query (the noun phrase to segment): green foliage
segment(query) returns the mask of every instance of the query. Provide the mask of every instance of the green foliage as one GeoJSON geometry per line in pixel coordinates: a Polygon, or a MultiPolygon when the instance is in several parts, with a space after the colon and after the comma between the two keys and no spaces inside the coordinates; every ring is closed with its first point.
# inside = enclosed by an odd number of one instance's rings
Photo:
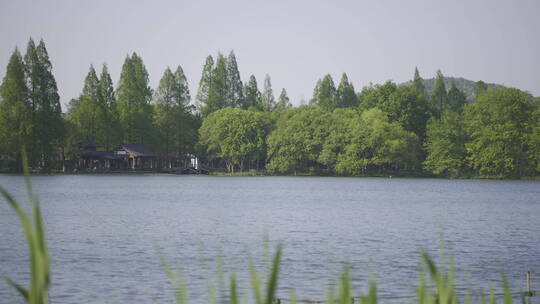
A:
{"type": "Polygon", "coordinates": [[[446,110],[448,110],[456,112],[462,112],[464,105],[468,103],[467,102],[465,94],[459,90],[456,86],[454,82],[453,83],[452,81],[450,90],[448,91],[447,100],[447,105],[446,110]]]}
{"type": "Polygon", "coordinates": [[[117,97],[117,104],[120,121],[124,135],[123,139],[125,143],[144,144],[152,139],[152,108],[150,104],[152,96],[152,91],[149,85],[148,74],[141,58],[135,52],[131,56],[127,56],[123,64],[116,95],[117,97]]]}
{"type": "Polygon", "coordinates": [[[435,82],[431,96],[431,101],[430,99],[432,109],[436,117],[441,117],[442,113],[447,107],[448,99],[448,95],[444,81],[444,77],[440,70],[438,69],[435,82]]]}
{"type": "Polygon", "coordinates": [[[56,82],[52,72],[52,66],[43,40],[42,39],[36,47],[33,40],[30,38],[25,57],[26,79],[31,107],[32,125],[31,133],[30,162],[31,166],[38,166],[44,171],[49,172],[52,168],[52,162],[58,158],[59,154],[59,150],[64,134],[62,114],[56,82]]]}
{"type": "Polygon", "coordinates": [[[476,101],[465,108],[465,120],[467,132],[472,139],[466,145],[470,163],[473,168],[478,169],[480,174],[491,177],[520,177],[534,173],[535,165],[538,161],[534,151],[538,151],[538,146],[535,146],[533,131],[538,129],[537,118],[533,115],[538,108],[530,94],[516,89],[502,88],[482,93],[476,101]]]}
{"type": "Polygon", "coordinates": [[[263,111],[270,112],[274,110],[276,106],[275,98],[273,93],[270,76],[267,73],[265,77],[263,91],[261,95],[261,102],[263,111]]]}
{"type": "Polygon", "coordinates": [[[314,90],[313,97],[310,103],[314,105],[317,105],[325,109],[330,111],[334,109],[338,106],[337,102],[335,85],[332,78],[330,74],[328,74],[323,77],[323,79],[318,81],[316,86],[314,90]]]}
{"type": "Polygon", "coordinates": [[[275,111],[281,111],[286,110],[292,108],[292,104],[290,102],[289,98],[285,89],[283,88],[279,96],[278,101],[275,107],[275,111]]]}
{"type": "Polygon", "coordinates": [[[265,159],[266,155],[266,146],[267,122],[262,113],[237,109],[229,108],[217,111],[209,115],[204,121],[200,129],[200,142],[205,145],[211,158],[222,158],[225,162],[229,172],[234,172],[236,166],[242,171],[245,165],[249,161],[265,159]]]}
{"type": "Polygon", "coordinates": [[[417,68],[415,66],[415,70],[412,82],[414,88],[419,92],[425,92],[424,80],[421,77],[417,68]]]}
{"type": "Polygon", "coordinates": [[[427,169],[431,170],[436,174],[448,174],[452,176],[457,176],[467,168],[466,163],[466,150],[465,145],[468,141],[468,137],[466,133],[462,114],[450,111],[445,111],[440,120],[433,118],[429,121],[427,128],[427,136],[426,149],[428,153],[427,157],[424,163],[427,169]]]}
{"type": "Polygon", "coordinates": [[[268,138],[268,158],[267,169],[272,173],[293,173],[297,171],[304,171],[310,168],[315,169],[319,169],[321,164],[318,161],[319,155],[322,150],[324,142],[329,132],[330,114],[321,108],[317,107],[302,106],[292,110],[284,116],[282,121],[278,123],[277,128],[272,132],[268,138]]]}
{"type": "Polygon", "coordinates": [[[398,121],[407,131],[414,132],[422,140],[425,136],[425,130],[427,121],[430,116],[430,109],[425,94],[414,87],[410,86],[397,86],[393,83],[389,81],[382,85],[378,85],[364,88],[360,96],[362,101],[361,105],[361,109],[365,109],[378,108],[387,113],[391,121],[398,121]]]}
{"type": "Polygon", "coordinates": [[[261,98],[261,94],[258,88],[257,82],[255,76],[251,75],[249,79],[248,83],[245,84],[244,89],[244,101],[241,107],[243,109],[247,109],[251,108],[261,110],[263,109],[262,104],[261,98]]]}
{"type": "Polygon", "coordinates": [[[358,98],[354,89],[354,87],[351,82],[349,82],[347,75],[343,73],[339,84],[336,93],[336,105],[338,108],[353,107],[358,106],[358,98]]]}
{"type": "Polygon", "coordinates": [[[12,157],[16,158],[16,166],[15,170],[22,173],[22,152],[25,148],[32,146],[32,110],[30,102],[28,98],[28,90],[25,80],[25,69],[21,54],[17,49],[11,55],[4,78],[0,87],[0,149],[12,157]]]}
{"type": "Polygon", "coordinates": [[[166,69],[160,81],[159,88],[155,91],[154,102],[155,100],[154,123],[159,142],[156,146],[158,152],[163,153],[167,167],[172,167],[171,161],[171,157],[177,158],[184,161],[188,159],[188,154],[193,152],[193,148],[197,139],[197,129],[198,125],[195,118],[190,112],[188,107],[190,96],[186,78],[180,65],[174,74],[169,68],[166,69]]]}
{"type": "Polygon", "coordinates": [[[236,59],[235,55],[232,50],[227,57],[227,77],[228,99],[228,103],[230,107],[241,107],[243,103],[244,96],[243,91],[243,85],[240,76],[236,59]]]}
{"type": "Polygon", "coordinates": [[[359,118],[351,121],[348,127],[350,140],[345,147],[343,153],[338,156],[338,161],[336,164],[336,174],[355,175],[365,173],[370,166],[397,169],[401,168],[406,169],[410,168],[418,162],[419,146],[418,137],[412,133],[405,130],[396,122],[390,122],[386,114],[380,110],[376,108],[363,112],[359,118]]]}
{"type": "Polygon", "coordinates": [[[214,66],[214,62],[213,58],[210,54],[206,59],[201,76],[199,83],[198,91],[196,97],[196,105],[202,113],[204,107],[208,100],[209,96],[209,92],[212,79],[213,72],[214,66]]]}
{"type": "Polygon", "coordinates": [[[222,54],[218,54],[215,67],[211,74],[210,82],[208,92],[208,96],[201,108],[201,112],[205,117],[212,113],[216,111],[230,106],[228,102],[228,98],[229,92],[228,85],[227,60],[222,54]]]}

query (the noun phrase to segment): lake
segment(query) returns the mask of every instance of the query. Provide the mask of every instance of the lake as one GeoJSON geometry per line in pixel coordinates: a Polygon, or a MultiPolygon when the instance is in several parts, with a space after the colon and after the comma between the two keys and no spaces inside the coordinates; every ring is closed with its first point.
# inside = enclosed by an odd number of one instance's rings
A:
{"type": "MultiPolygon", "coordinates": [[[[388,302],[408,302],[417,281],[420,249],[424,249],[434,257],[438,257],[441,242],[454,257],[458,274],[460,293],[469,287],[487,290],[489,280],[499,289],[502,266],[516,292],[525,289],[525,271],[530,270],[537,290],[540,280],[540,182],[524,181],[312,177],[236,177],[136,175],[59,175],[32,177],[41,203],[52,263],[52,284],[50,292],[51,303],[173,303],[173,293],[159,258],[161,253],[173,266],[181,266],[187,279],[191,303],[207,303],[208,273],[215,279],[216,257],[222,255],[225,272],[236,271],[243,291],[249,286],[248,263],[250,256],[263,272],[266,234],[272,253],[277,242],[284,245],[278,296],[286,298],[293,287],[299,298],[324,299],[329,286],[338,276],[346,261],[351,266],[355,290],[365,292],[370,277],[377,278],[380,298],[388,302]]],[[[0,201],[0,272],[25,283],[28,276],[27,245],[15,214],[4,201],[0,201]]],[[[0,175],[0,184],[21,199],[25,198],[24,182],[21,176],[0,175]]],[[[0,281],[0,303],[19,303],[21,298],[4,283],[0,281]]]]}

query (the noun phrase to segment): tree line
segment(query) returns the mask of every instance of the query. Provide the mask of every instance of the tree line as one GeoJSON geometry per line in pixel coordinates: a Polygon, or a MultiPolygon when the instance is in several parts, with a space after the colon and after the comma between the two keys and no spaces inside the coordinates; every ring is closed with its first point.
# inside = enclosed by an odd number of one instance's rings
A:
{"type": "Polygon", "coordinates": [[[312,97],[307,105],[293,107],[284,88],[276,100],[269,75],[265,76],[261,92],[254,74],[244,83],[241,79],[235,54],[210,56],[205,59],[196,97],[192,101],[186,77],[181,66],[171,69],[167,66],[156,89],[150,88],[148,73],[140,56],[135,53],[126,56],[116,89],[104,63],[99,73],[90,65],[79,97],[71,100],[66,113],[62,113],[52,67],[43,40],[37,46],[31,38],[24,57],[17,48],[11,56],[0,90],[0,153],[4,158],[13,160],[9,165],[14,172],[22,169],[22,151],[26,151],[31,167],[44,171],[59,170],[65,163],[78,157],[76,143],[87,140],[95,141],[109,150],[122,143],[141,144],[161,154],[161,166],[168,168],[185,166],[193,155],[211,167],[225,167],[228,171],[263,170],[272,174],[322,174],[351,175],[432,173],[437,175],[456,176],[520,177],[537,175],[540,171],[540,101],[529,93],[513,88],[489,88],[481,81],[476,83],[474,102],[469,103],[465,94],[452,83],[447,89],[443,74],[438,70],[432,89],[426,90],[424,81],[416,68],[411,82],[399,85],[393,82],[367,86],[358,93],[344,72],[337,87],[329,73],[316,82],[312,97]]]}

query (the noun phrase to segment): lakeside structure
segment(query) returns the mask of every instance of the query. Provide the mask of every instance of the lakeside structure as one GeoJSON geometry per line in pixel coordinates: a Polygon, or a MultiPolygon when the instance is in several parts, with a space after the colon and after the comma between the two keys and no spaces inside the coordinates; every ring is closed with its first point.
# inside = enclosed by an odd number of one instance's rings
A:
{"type": "Polygon", "coordinates": [[[168,163],[161,155],[150,150],[145,146],[141,144],[120,144],[111,151],[104,150],[103,146],[93,141],[84,141],[77,144],[78,150],[78,159],[75,165],[75,171],[103,172],[103,173],[110,172],[160,172],[178,174],[208,174],[209,170],[202,168],[197,157],[191,155],[190,166],[183,168],[173,168],[169,166],[163,167],[163,162],[168,163]]]}

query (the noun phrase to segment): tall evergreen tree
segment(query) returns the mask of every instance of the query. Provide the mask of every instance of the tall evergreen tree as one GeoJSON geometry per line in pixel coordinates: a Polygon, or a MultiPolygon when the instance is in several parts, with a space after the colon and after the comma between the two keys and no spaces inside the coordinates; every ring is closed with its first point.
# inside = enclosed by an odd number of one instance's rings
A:
{"type": "Polygon", "coordinates": [[[290,102],[289,98],[285,89],[283,88],[279,96],[278,101],[276,105],[275,110],[278,111],[284,110],[292,108],[292,104],[290,102]]]}
{"type": "Polygon", "coordinates": [[[314,96],[313,97],[314,103],[328,110],[332,110],[337,107],[336,96],[336,90],[335,85],[332,78],[330,74],[328,74],[323,77],[322,81],[318,84],[314,92],[314,96]]]}
{"type": "Polygon", "coordinates": [[[437,73],[435,82],[432,93],[431,100],[431,105],[433,109],[434,113],[436,117],[440,117],[447,105],[447,92],[446,87],[444,81],[444,77],[440,70],[438,70],[437,73]]]}
{"type": "Polygon", "coordinates": [[[202,108],[207,102],[209,95],[210,88],[214,67],[214,62],[213,58],[210,54],[206,59],[205,62],[199,83],[199,86],[195,102],[198,109],[202,111],[202,108]]]}
{"type": "Polygon", "coordinates": [[[466,96],[464,93],[457,88],[454,81],[452,81],[451,86],[451,87],[448,92],[447,99],[447,105],[446,110],[450,110],[452,111],[461,113],[463,109],[463,106],[467,103],[466,96]]]}
{"type": "Polygon", "coordinates": [[[169,67],[167,67],[159,83],[159,87],[155,92],[155,96],[156,108],[154,118],[155,122],[161,136],[161,141],[163,144],[163,150],[167,163],[169,163],[169,159],[170,149],[172,148],[174,140],[174,134],[176,130],[176,121],[177,111],[180,106],[177,102],[176,97],[181,94],[176,91],[177,87],[174,74],[171,71],[169,67]]]}
{"type": "Polygon", "coordinates": [[[349,107],[354,107],[358,106],[358,99],[353,86],[349,81],[346,73],[343,73],[336,93],[336,103],[337,107],[342,107],[340,108],[349,107]]]}
{"type": "Polygon", "coordinates": [[[148,83],[148,74],[141,58],[135,52],[131,56],[127,56],[124,62],[117,90],[117,105],[125,143],[140,144],[151,141],[152,133],[152,109],[149,103],[152,97],[152,91],[148,83]]]}
{"type": "Polygon", "coordinates": [[[101,142],[102,138],[106,132],[105,127],[105,108],[101,103],[99,83],[98,77],[92,64],[85,79],[83,89],[78,101],[80,101],[77,108],[73,110],[69,117],[70,120],[77,126],[81,136],[80,140],[91,140],[101,142]]]}
{"type": "Polygon", "coordinates": [[[99,104],[104,110],[104,132],[103,143],[107,150],[113,145],[120,144],[122,137],[122,132],[117,109],[115,93],[114,92],[113,83],[106,64],[103,64],[99,80],[99,104]]]}
{"type": "Polygon", "coordinates": [[[174,74],[174,97],[175,103],[183,109],[188,109],[191,99],[191,97],[187,81],[187,79],[181,66],[178,66],[174,74]]]}
{"type": "Polygon", "coordinates": [[[52,66],[43,40],[42,39],[36,47],[32,39],[30,39],[25,57],[26,74],[32,112],[32,146],[30,154],[30,161],[32,166],[39,165],[43,171],[49,172],[52,168],[52,163],[59,154],[59,148],[64,135],[64,126],[56,81],[52,72],[52,66]]]}
{"type": "Polygon", "coordinates": [[[218,110],[229,106],[227,102],[228,97],[227,74],[227,67],[226,58],[222,54],[218,54],[216,61],[216,65],[212,73],[210,84],[208,92],[208,97],[205,103],[201,109],[203,116],[206,116],[213,112],[218,110]]]}
{"type": "Polygon", "coordinates": [[[420,75],[417,67],[415,67],[415,70],[413,78],[413,86],[418,92],[425,93],[425,87],[423,81],[423,80],[420,75]]]}
{"type": "Polygon", "coordinates": [[[255,76],[251,75],[248,82],[245,86],[244,89],[245,97],[244,95],[244,100],[242,108],[244,109],[253,108],[257,109],[262,110],[261,99],[261,94],[258,88],[257,82],[255,76]]]}
{"type": "Polygon", "coordinates": [[[18,49],[15,49],[10,58],[4,78],[0,87],[0,149],[16,159],[15,172],[22,172],[22,151],[26,149],[30,144],[32,139],[31,136],[32,125],[31,106],[28,97],[28,90],[25,79],[25,70],[22,57],[18,49]]]}
{"type": "Polygon", "coordinates": [[[230,107],[241,107],[242,101],[244,96],[243,91],[243,85],[241,80],[235,55],[232,50],[227,57],[227,76],[228,98],[228,103],[230,107]]]}
{"type": "Polygon", "coordinates": [[[265,76],[263,91],[261,97],[261,101],[263,109],[263,111],[270,112],[274,110],[276,104],[271,83],[271,79],[269,75],[267,73],[265,76]]]}

